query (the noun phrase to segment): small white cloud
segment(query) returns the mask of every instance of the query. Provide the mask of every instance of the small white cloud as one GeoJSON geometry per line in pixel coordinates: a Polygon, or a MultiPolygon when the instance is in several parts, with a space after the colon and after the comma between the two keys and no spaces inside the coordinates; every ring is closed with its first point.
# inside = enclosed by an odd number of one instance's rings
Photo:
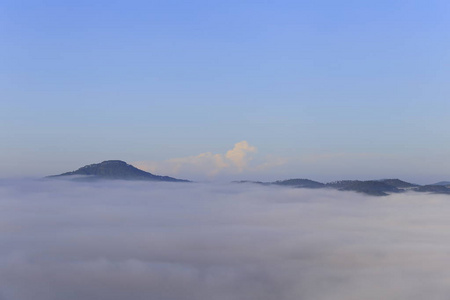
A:
{"type": "Polygon", "coordinates": [[[258,151],[257,147],[251,145],[246,141],[242,141],[235,144],[233,148],[229,150],[224,154],[216,154],[209,152],[202,153],[198,155],[178,158],[174,158],[160,162],[147,161],[136,162],[132,164],[141,169],[154,173],[161,174],[189,176],[202,176],[213,177],[222,174],[238,174],[246,172],[252,172],[259,171],[285,163],[286,160],[269,156],[259,160],[252,164],[251,163],[254,158],[254,154],[258,151]]]}
{"type": "Polygon", "coordinates": [[[247,141],[242,141],[240,142],[235,144],[233,149],[228,151],[225,156],[226,159],[232,163],[232,165],[236,166],[239,172],[241,172],[248,166],[248,162],[252,159],[252,157],[248,155],[257,151],[257,148],[253,146],[249,145],[247,141]]]}

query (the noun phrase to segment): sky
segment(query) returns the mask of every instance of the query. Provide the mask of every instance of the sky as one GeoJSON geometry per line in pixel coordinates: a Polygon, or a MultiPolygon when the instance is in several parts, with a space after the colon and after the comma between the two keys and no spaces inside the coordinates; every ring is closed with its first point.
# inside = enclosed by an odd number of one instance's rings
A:
{"type": "Polygon", "coordinates": [[[450,263],[448,259],[450,248],[450,203],[448,195],[430,195],[412,192],[379,197],[333,190],[296,189],[245,184],[228,184],[116,182],[83,183],[70,181],[0,180],[0,300],[86,300],[109,299],[113,300],[134,299],[184,300],[213,299],[285,300],[368,299],[446,300],[450,292],[450,263]]]}
{"type": "Polygon", "coordinates": [[[102,1],[6,1],[0,3],[0,177],[42,176],[60,173],[109,159],[119,159],[153,172],[195,180],[216,181],[236,179],[271,180],[297,177],[317,180],[399,178],[419,183],[429,183],[450,179],[450,117],[450,84],[450,3],[446,1],[383,0],[371,1],[233,1],[102,1]]]}

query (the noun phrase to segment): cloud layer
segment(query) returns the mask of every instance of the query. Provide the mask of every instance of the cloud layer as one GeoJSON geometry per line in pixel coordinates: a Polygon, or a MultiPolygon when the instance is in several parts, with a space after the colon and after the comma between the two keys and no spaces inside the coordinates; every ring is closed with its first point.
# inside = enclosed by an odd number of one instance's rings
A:
{"type": "Polygon", "coordinates": [[[80,183],[61,181],[0,181],[0,299],[4,300],[117,299],[259,299],[303,300],[340,299],[447,299],[450,292],[450,264],[449,260],[450,202],[448,196],[416,194],[404,194],[378,198],[351,193],[322,190],[308,190],[246,185],[222,185],[114,182],[80,183]]]}

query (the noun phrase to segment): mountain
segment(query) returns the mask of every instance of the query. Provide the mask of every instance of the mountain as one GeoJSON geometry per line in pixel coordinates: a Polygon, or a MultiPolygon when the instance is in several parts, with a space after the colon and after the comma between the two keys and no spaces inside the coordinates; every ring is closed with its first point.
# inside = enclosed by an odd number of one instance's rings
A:
{"type": "Polygon", "coordinates": [[[308,179],[289,179],[287,180],[281,180],[272,182],[241,181],[237,183],[251,183],[267,185],[275,185],[299,188],[308,188],[312,189],[325,188],[330,188],[342,191],[352,191],[375,196],[385,196],[391,193],[398,193],[411,188],[417,187],[417,185],[402,181],[398,179],[389,179],[365,181],[355,180],[346,180],[331,182],[326,184],[308,179]]]}
{"type": "Polygon", "coordinates": [[[247,181],[234,181],[234,183],[250,183],[264,185],[275,185],[298,188],[324,188],[335,189],[341,191],[352,191],[366,194],[374,196],[386,196],[393,193],[399,193],[407,191],[424,192],[439,194],[450,194],[450,186],[445,186],[446,182],[441,182],[440,184],[430,185],[425,185],[423,186],[403,181],[399,179],[387,179],[363,181],[359,180],[345,180],[330,182],[325,184],[315,181],[307,179],[289,179],[287,180],[281,180],[273,182],[247,181]]]}
{"type": "Polygon", "coordinates": [[[290,186],[298,188],[321,188],[325,187],[325,184],[315,181],[307,179],[289,179],[287,180],[277,181],[270,183],[276,185],[290,186]]]}
{"type": "Polygon", "coordinates": [[[377,180],[379,181],[395,187],[398,188],[406,189],[411,188],[418,187],[419,185],[403,181],[399,179],[380,179],[382,180],[377,180]]]}
{"type": "Polygon", "coordinates": [[[425,186],[421,186],[415,189],[415,191],[420,192],[426,192],[442,194],[450,194],[450,188],[447,187],[442,185],[423,185],[425,186]]]}
{"type": "Polygon", "coordinates": [[[268,182],[255,181],[245,180],[241,180],[239,181],[232,181],[232,183],[246,184],[250,183],[252,184],[269,185],[272,183],[268,182]]]}
{"type": "Polygon", "coordinates": [[[341,181],[337,181],[325,184],[326,186],[337,189],[343,191],[353,191],[370,195],[377,196],[385,196],[391,193],[398,193],[402,191],[395,186],[382,181],[374,180],[367,181],[351,180],[345,180],[341,181]]]}
{"type": "Polygon", "coordinates": [[[399,193],[407,191],[424,192],[439,194],[450,194],[450,185],[446,186],[446,182],[442,182],[438,184],[430,185],[425,185],[423,186],[403,181],[399,179],[387,179],[363,181],[359,180],[345,180],[330,182],[325,184],[315,181],[307,179],[290,179],[286,180],[281,180],[273,182],[247,181],[236,181],[233,183],[250,183],[264,185],[275,185],[298,188],[324,188],[335,189],[341,191],[352,191],[374,196],[386,196],[393,193],[399,193]]]}
{"type": "Polygon", "coordinates": [[[446,186],[450,186],[450,181],[443,181],[439,182],[432,184],[430,185],[435,185],[446,186]]]}
{"type": "Polygon", "coordinates": [[[156,175],[146,172],[126,163],[126,162],[118,160],[108,160],[100,163],[87,165],[75,171],[68,172],[58,175],[48,176],[48,178],[54,178],[79,175],[82,176],[90,176],[85,178],[90,180],[101,179],[109,179],[132,180],[157,181],[176,182],[190,182],[187,180],[178,179],[167,176],[162,176],[156,175]]]}

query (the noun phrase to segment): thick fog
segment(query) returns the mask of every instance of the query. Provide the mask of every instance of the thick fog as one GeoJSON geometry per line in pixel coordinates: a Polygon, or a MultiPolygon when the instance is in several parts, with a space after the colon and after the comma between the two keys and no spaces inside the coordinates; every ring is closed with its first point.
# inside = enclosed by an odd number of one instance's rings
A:
{"type": "Polygon", "coordinates": [[[373,197],[347,192],[282,188],[240,184],[221,185],[186,183],[85,182],[26,180],[2,180],[0,186],[0,300],[113,300],[242,299],[274,300],[369,299],[447,300],[450,294],[450,196],[412,193],[380,197],[373,197]]]}

